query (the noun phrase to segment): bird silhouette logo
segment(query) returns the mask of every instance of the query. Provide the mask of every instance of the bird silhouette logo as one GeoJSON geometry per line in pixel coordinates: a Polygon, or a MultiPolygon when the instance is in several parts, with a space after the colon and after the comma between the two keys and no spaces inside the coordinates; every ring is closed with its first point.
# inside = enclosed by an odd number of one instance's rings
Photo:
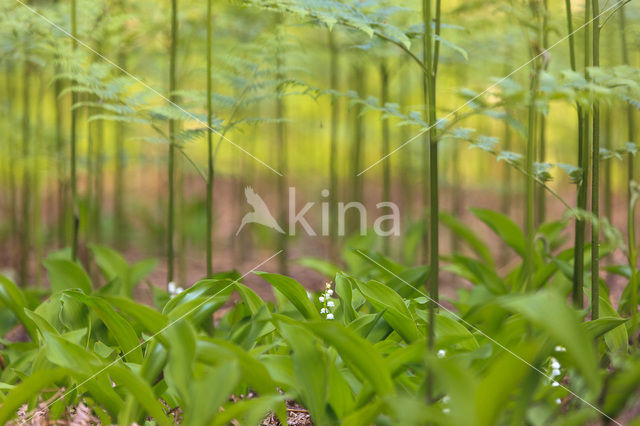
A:
{"type": "Polygon", "coordinates": [[[272,215],[263,199],[250,187],[245,187],[245,195],[247,203],[253,207],[254,211],[246,213],[242,219],[242,221],[236,233],[236,237],[246,224],[253,223],[257,223],[273,229],[283,234],[286,232],[281,228],[272,215]]]}

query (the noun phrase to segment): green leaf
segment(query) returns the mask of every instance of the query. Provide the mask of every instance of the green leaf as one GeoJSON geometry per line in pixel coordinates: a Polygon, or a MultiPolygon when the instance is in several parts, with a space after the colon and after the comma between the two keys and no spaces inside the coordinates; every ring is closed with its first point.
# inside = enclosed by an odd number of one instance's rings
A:
{"type": "Polygon", "coordinates": [[[628,320],[623,318],[610,316],[605,316],[599,318],[595,320],[588,321],[584,323],[584,327],[592,338],[595,339],[603,335],[625,323],[628,320]]]}
{"type": "Polygon", "coordinates": [[[383,317],[388,324],[395,330],[409,343],[413,342],[420,336],[415,322],[403,299],[393,290],[383,284],[376,281],[369,281],[367,284],[353,280],[358,289],[372,306],[378,311],[383,313],[383,317]]]}
{"type": "Polygon", "coordinates": [[[340,307],[344,314],[344,319],[346,323],[349,323],[356,319],[358,315],[353,307],[352,300],[352,285],[353,279],[342,273],[338,273],[335,277],[335,291],[341,302],[340,307]]]}
{"type": "Polygon", "coordinates": [[[86,294],[91,294],[92,290],[91,282],[89,277],[81,266],[74,262],[62,259],[47,258],[43,263],[48,271],[52,293],[60,292],[68,289],[79,288],[86,294]]]}
{"type": "Polygon", "coordinates": [[[236,289],[240,295],[243,301],[248,308],[252,315],[255,315],[265,304],[263,300],[251,289],[243,284],[236,282],[234,285],[236,289]]]}
{"type": "Polygon", "coordinates": [[[282,322],[278,322],[278,328],[289,345],[292,351],[291,356],[297,392],[298,390],[303,404],[310,412],[314,424],[329,424],[326,413],[328,382],[327,359],[314,335],[303,327],[282,322]]]}
{"type": "Polygon", "coordinates": [[[463,222],[451,214],[446,212],[440,212],[439,217],[441,222],[448,227],[457,235],[465,241],[482,260],[491,268],[494,264],[490,251],[487,245],[474,233],[472,229],[463,222]]]}
{"type": "Polygon", "coordinates": [[[319,319],[320,315],[312,301],[308,298],[307,291],[298,282],[291,278],[277,274],[262,272],[254,272],[259,276],[266,280],[270,284],[287,298],[306,319],[319,319]]]}
{"type": "Polygon", "coordinates": [[[395,392],[389,369],[382,356],[372,344],[354,332],[337,323],[331,322],[324,321],[320,322],[304,323],[304,325],[328,344],[336,349],[341,357],[359,378],[363,382],[371,384],[379,395],[387,395],[395,392]]]}
{"type": "Polygon", "coordinates": [[[235,360],[212,368],[208,366],[205,371],[194,378],[190,384],[191,392],[191,398],[186,404],[183,424],[186,426],[211,424],[219,411],[219,407],[223,405],[235,388],[240,377],[239,369],[235,360]]]}
{"type": "Polygon", "coordinates": [[[167,317],[155,310],[145,305],[137,303],[129,299],[112,296],[103,296],[102,298],[108,302],[120,311],[134,319],[139,324],[151,335],[155,335],[161,331],[168,323],[167,317]]]}
{"type": "Polygon", "coordinates": [[[86,387],[96,400],[100,401],[100,404],[106,408],[112,416],[116,417],[118,412],[122,410],[124,404],[121,398],[114,390],[101,362],[97,356],[78,345],[74,344],[59,336],[47,332],[43,332],[46,348],[46,357],[53,363],[69,370],[76,372],[80,380],[79,387],[86,387]]]}
{"type": "Polygon", "coordinates": [[[63,368],[56,368],[37,371],[32,373],[19,384],[11,390],[0,406],[0,424],[7,424],[9,420],[15,417],[20,406],[37,395],[45,388],[56,382],[63,380],[67,376],[71,375],[70,371],[63,368]]]}
{"type": "Polygon", "coordinates": [[[526,245],[526,239],[521,229],[510,219],[506,216],[498,212],[486,209],[472,208],[471,212],[488,226],[508,245],[516,251],[520,256],[525,257],[526,245]]]}
{"type": "MultiPolygon", "coordinates": [[[[605,333],[604,336],[605,341],[608,347],[612,351],[620,351],[623,353],[627,353],[629,337],[626,327],[615,327],[605,333]]],[[[624,322],[625,320],[620,317],[615,309],[613,308],[606,295],[601,295],[600,298],[599,308],[601,313],[604,317],[616,318],[624,322]]]]}
{"type": "Polygon", "coordinates": [[[67,291],[66,294],[87,305],[101,320],[112,334],[120,346],[124,356],[127,361],[141,364],[143,357],[139,339],[133,327],[109,305],[107,301],[93,296],[88,296],[76,291],[67,291]]]}
{"type": "Polygon", "coordinates": [[[37,334],[34,323],[31,320],[25,313],[25,309],[27,308],[27,302],[25,297],[21,290],[8,278],[0,273],[0,302],[13,312],[13,313],[23,325],[33,341],[37,341],[37,334]]]}
{"type": "Polygon", "coordinates": [[[521,314],[553,339],[556,343],[565,347],[567,351],[567,356],[581,372],[583,376],[589,384],[590,388],[595,392],[599,389],[600,383],[597,372],[597,360],[592,342],[575,311],[569,307],[565,301],[558,295],[550,291],[543,291],[536,293],[519,296],[505,296],[499,302],[503,307],[521,314]]]}
{"type": "Polygon", "coordinates": [[[306,258],[301,258],[295,261],[301,265],[314,270],[318,272],[326,277],[330,279],[340,272],[340,268],[332,263],[327,261],[315,258],[305,257],[306,258]]]}
{"type": "MultiPolygon", "coordinates": [[[[156,397],[150,385],[136,374],[127,368],[119,364],[114,364],[108,367],[109,375],[115,383],[127,389],[129,395],[133,397],[146,411],[148,415],[152,417],[155,422],[160,425],[170,426],[172,423],[166,415],[162,405],[156,397]]],[[[121,419],[128,424],[134,423],[137,419],[129,417],[121,413],[127,413],[127,409],[120,412],[121,419]]]]}

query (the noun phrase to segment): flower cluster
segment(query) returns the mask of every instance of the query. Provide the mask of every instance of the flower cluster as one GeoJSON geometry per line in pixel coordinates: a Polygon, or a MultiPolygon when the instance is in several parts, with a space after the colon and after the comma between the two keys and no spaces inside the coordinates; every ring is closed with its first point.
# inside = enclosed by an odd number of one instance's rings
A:
{"type": "Polygon", "coordinates": [[[560,370],[561,366],[559,362],[555,357],[551,357],[550,360],[550,367],[551,371],[549,375],[552,387],[558,387],[559,383],[555,380],[556,377],[560,377],[562,374],[560,370]]]}
{"type": "Polygon", "coordinates": [[[319,297],[319,301],[323,304],[320,313],[326,315],[326,318],[330,320],[334,319],[334,316],[330,309],[335,307],[335,303],[331,297],[334,292],[331,287],[331,283],[325,283],[325,289],[319,297]]]}
{"type": "Polygon", "coordinates": [[[172,298],[179,294],[184,290],[182,287],[178,286],[172,281],[168,283],[168,285],[167,290],[169,294],[170,298],[172,298]]]}

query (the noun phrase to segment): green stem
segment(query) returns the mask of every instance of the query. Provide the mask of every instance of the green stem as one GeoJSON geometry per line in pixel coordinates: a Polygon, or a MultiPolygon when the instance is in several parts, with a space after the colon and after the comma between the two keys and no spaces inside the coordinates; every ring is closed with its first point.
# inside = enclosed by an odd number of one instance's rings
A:
{"type": "MultiPolygon", "coordinates": [[[[331,243],[330,250],[330,259],[335,261],[338,256],[337,237],[337,213],[336,209],[338,197],[338,169],[337,165],[338,153],[338,134],[339,112],[339,97],[332,97],[331,108],[330,150],[329,157],[330,191],[329,199],[330,209],[329,230],[331,243]]],[[[332,90],[338,90],[338,74],[339,70],[338,57],[338,52],[333,31],[329,30],[328,33],[329,38],[330,60],[330,86],[332,90]]]]}
{"type": "MultiPolygon", "coordinates": [[[[71,189],[72,227],[72,260],[76,262],[78,255],[78,247],[79,217],[77,201],[77,150],[76,141],[77,137],[76,130],[76,126],[78,110],[73,106],[77,103],[78,97],[77,91],[71,91],[71,118],[70,143],[71,159],[70,157],[71,189]]],[[[71,11],[72,43],[73,51],[77,50],[77,15],[76,0],[71,0],[71,11]]]]}
{"type": "MultiPolygon", "coordinates": [[[[382,200],[386,202],[390,201],[391,183],[391,161],[385,161],[383,165],[382,186],[382,200]]],[[[380,66],[381,88],[381,97],[382,105],[386,105],[389,101],[389,74],[386,62],[383,60],[380,66]]],[[[390,151],[390,137],[389,120],[385,119],[381,120],[382,130],[382,143],[381,158],[386,158],[390,151]]],[[[390,252],[390,241],[389,237],[383,237],[383,253],[388,256],[390,252]]]]}
{"type": "MultiPolygon", "coordinates": [[[[115,235],[114,242],[119,249],[123,249],[126,245],[128,232],[125,211],[125,205],[126,183],[125,174],[126,168],[125,164],[126,160],[126,155],[124,141],[125,131],[123,123],[117,122],[115,125],[115,164],[113,204],[114,202],[114,223],[115,235]]],[[[126,55],[120,51],[118,63],[123,69],[126,69],[126,55]]]]}
{"type": "Polygon", "coordinates": [[[213,186],[214,173],[213,152],[213,137],[211,128],[213,123],[212,94],[212,0],[207,0],[207,41],[206,46],[207,50],[206,54],[207,68],[207,122],[208,126],[207,133],[208,161],[208,166],[206,218],[206,228],[207,232],[206,237],[206,258],[207,277],[211,278],[213,275],[213,186]]]}
{"type": "MultiPolygon", "coordinates": [[[[627,166],[628,186],[628,220],[628,235],[629,257],[629,263],[631,274],[629,285],[631,285],[631,304],[632,308],[631,313],[632,317],[631,326],[632,341],[636,346],[638,342],[638,315],[637,308],[638,304],[637,277],[637,246],[635,234],[635,196],[632,187],[632,183],[635,177],[634,163],[635,159],[633,154],[628,154],[627,166]]],[[[620,29],[622,40],[622,54],[624,64],[629,64],[629,57],[628,46],[626,36],[626,15],[625,8],[620,9],[620,29]]],[[[627,107],[628,132],[627,137],[628,141],[635,143],[635,117],[633,105],[628,104],[627,107]]]]}
{"type": "MultiPolygon", "coordinates": [[[[286,126],[284,121],[286,105],[284,99],[285,91],[285,87],[283,83],[284,77],[282,70],[285,64],[284,41],[278,48],[276,60],[277,74],[277,79],[280,83],[278,86],[278,93],[276,109],[278,119],[277,130],[279,161],[279,169],[283,176],[279,177],[278,186],[279,208],[279,222],[283,224],[287,223],[288,207],[288,184],[286,176],[288,167],[287,154],[286,126]]],[[[288,236],[286,232],[279,235],[279,250],[282,251],[279,257],[280,263],[280,272],[286,276],[288,273],[288,236]]],[[[278,32],[283,31],[284,29],[282,18],[280,18],[278,32]]],[[[284,35],[280,34],[281,38],[284,35]]]]}
{"type": "MultiPolygon", "coordinates": [[[[22,86],[22,140],[23,170],[22,193],[22,225],[21,250],[19,276],[19,281],[22,286],[26,286],[29,279],[29,264],[31,245],[31,220],[32,216],[31,201],[31,160],[30,156],[31,152],[30,141],[30,83],[31,65],[25,57],[22,86]]],[[[26,57],[29,52],[25,52],[26,57]]]]}
{"type": "MultiPolygon", "coordinates": [[[[436,72],[439,59],[437,55],[439,51],[439,41],[433,47],[433,38],[431,32],[431,0],[423,0],[423,23],[424,27],[423,48],[426,72],[425,76],[425,110],[427,122],[430,128],[427,139],[429,150],[429,198],[430,202],[429,209],[429,270],[428,293],[431,300],[428,306],[428,336],[427,341],[428,349],[431,353],[435,347],[435,316],[439,299],[439,196],[438,153],[438,146],[436,125],[436,72]]],[[[426,395],[428,402],[433,402],[433,378],[430,372],[427,377],[426,390],[426,395]]],[[[440,27],[440,0],[436,0],[435,13],[435,23],[436,35],[439,35],[440,27]]]]}
{"type": "MultiPolygon", "coordinates": [[[[592,227],[591,270],[591,320],[599,319],[599,219],[599,175],[600,127],[600,108],[599,101],[596,100],[593,106],[593,135],[592,158],[593,167],[592,178],[592,213],[594,220],[592,227]]],[[[600,39],[599,16],[600,11],[599,6],[599,0],[592,0],[593,28],[593,67],[600,67],[600,54],[599,49],[600,39]]]]}
{"type": "MultiPolygon", "coordinates": [[[[535,206],[534,201],[535,191],[534,166],[537,136],[536,134],[538,113],[536,105],[539,87],[539,83],[541,67],[539,58],[531,62],[532,70],[532,77],[530,87],[530,100],[528,112],[528,133],[525,158],[525,170],[526,174],[525,187],[525,225],[527,241],[527,246],[526,255],[524,261],[524,289],[530,288],[530,281],[533,274],[535,258],[536,258],[534,245],[535,229],[534,224],[535,206]]],[[[542,32],[539,5],[535,0],[531,0],[530,5],[534,18],[536,27],[535,32],[536,40],[532,45],[532,56],[538,56],[536,46],[540,46],[539,41],[542,32]]]]}
{"type": "MultiPolygon", "coordinates": [[[[544,163],[546,158],[546,116],[542,113],[538,113],[539,123],[539,139],[538,162],[544,163]]],[[[537,211],[536,226],[538,226],[544,222],[546,218],[546,195],[544,187],[537,186],[537,211]]],[[[543,0],[542,31],[542,49],[545,50],[548,48],[548,0],[543,0]]]]}
{"type": "MultiPolygon", "coordinates": [[[[167,281],[171,283],[174,279],[174,231],[175,209],[175,130],[176,122],[172,118],[169,122],[169,142],[168,165],[169,197],[168,203],[167,254],[167,261],[168,265],[167,276],[167,281]]],[[[176,61],[178,29],[177,26],[177,0],[171,0],[171,33],[170,56],[169,82],[170,102],[176,103],[175,89],[176,91],[176,61]]]]}

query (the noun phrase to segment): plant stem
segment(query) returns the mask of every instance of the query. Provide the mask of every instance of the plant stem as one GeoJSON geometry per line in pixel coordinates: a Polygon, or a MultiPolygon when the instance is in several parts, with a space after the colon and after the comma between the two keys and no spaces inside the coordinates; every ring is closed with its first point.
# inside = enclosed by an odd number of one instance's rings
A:
{"type": "MultiPolygon", "coordinates": [[[[168,212],[167,261],[168,265],[167,278],[167,282],[173,282],[174,278],[174,231],[175,209],[175,129],[176,123],[172,118],[169,122],[169,142],[168,165],[169,196],[168,205],[168,212]]],[[[177,32],[177,0],[171,0],[171,33],[170,56],[169,83],[169,92],[170,101],[176,103],[175,89],[176,91],[176,74],[177,32]]]]}
{"type": "Polygon", "coordinates": [[[29,276],[29,264],[31,244],[31,220],[32,216],[31,201],[31,172],[30,121],[30,83],[31,65],[28,59],[28,51],[25,50],[24,70],[22,76],[22,138],[23,173],[22,190],[22,224],[21,247],[19,278],[20,285],[25,286],[28,284],[29,276]]]}
{"type": "MultiPolygon", "coordinates": [[[[581,309],[583,305],[584,250],[585,224],[584,220],[580,218],[576,218],[575,225],[574,264],[572,294],[572,300],[575,307],[581,309]]],[[[586,209],[586,183],[588,168],[588,161],[585,161],[585,138],[584,125],[585,115],[579,104],[576,104],[577,108],[578,126],[578,165],[582,171],[582,176],[578,184],[578,191],[576,204],[578,209],[586,209]]],[[[577,71],[577,66],[575,48],[575,43],[572,19],[571,0],[565,0],[566,15],[569,38],[570,62],[572,71],[577,71]]]]}
{"type": "MultiPolygon", "coordinates": [[[[391,162],[386,160],[383,164],[382,189],[382,199],[385,203],[390,201],[391,183],[391,162]]],[[[381,89],[381,99],[382,105],[386,105],[389,101],[389,74],[386,62],[384,59],[380,65],[381,89]]],[[[382,130],[382,143],[381,158],[386,158],[390,151],[390,137],[389,120],[385,119],[381,120],[382,130]]],[[[389,237],[383,237],[383,253],[388,256],[390,253],[390,241],[389,237]]]]}
{"type": "MultiPolygon", "coordinates": [[[[628,200],[628,235],[629,257],[629,263],[631,275],[629,282],[631,286],[631,304],[632,308],[631,313],[632,317],[631,324],[631,329],[632,341],[636,346],[638,342],[638,314],[637,310],[638,302],[637,258],[637,244],[635,234],[635,197],[632,188],[632,183],[635,177],[634,168],[634,155],[628,154],[627,166],[628,190],[627,194],[628,200]]],[[[629,57],[628,46],[626,36],[626,8],[620,9],[620,30],[621,34],[623,63],[629,65],[629,57]]],[[[628,141],[635,143],[635,118],[634,109],[631,104],[627,104],[627,108],[628,132],[627,137],[628,141]]]]}
{"type": "MultiPolygon", "coordinates": [[[[433,47],[433,38],[431,32],[431,0],[423,0],[423,23],[424,27],[423,48],[426,73],[424,77],[426,83],[425,98],[425,106],[426,120],[430,128],[427,139],[429,148],[429,198],[430,202],[429,211],[429,272],[428,293],[431,300],[428,306],[428,334],[427,341],[428,349],[431,353],[435,347],[435,316],[439,299],[439,228],[439,192],[438,169],[438,148],[436,128],[436,72],[439,60],[437,55],[439,51],[439,38],[433,47]]],[[[433,402],[433,378],[430,372],[427,377],[426,390],[426,395],[428,402],[433,402]]],[[[440,27],[440,0],[436,0],[435,11],[435,25],[436,35],[439,35],[440,27]]]]}
{"type": "MultiPolygon", "coordinates": [[[[539,123],[539,139],[538,162],[544,163],[546,158],[546,117],[544,113],[538,113],[539,123]]],[[[542,225],[546,218],[546,192],[543,187],[537,186],[537,201],[536,205],[537,209],[536,226],[542,225]]],[[[548,0],[543,0],[542,33],[542,48],[544,52],[548,47],[548,0]]],[[[546,63],[544,67],[546,70],[546,63]]]]}
{"type": "MultiPolygon", "coordinates": [[[[287,222],[288,208],[288,183],[286,178],[288,165],[287,156],[287,151],[286,126],[284,121],[286,104],[284,100],[285,90],[283,68],[285,64],[284,48],[283,47],[285,41],[282,33],[284,29],[283,18],[279,17],[278,27],[279,35],[282,39],[282,44],[277,46],[276,65],[277,69],[278,91],[276,110],[278,119],[277,130],[278,149],[279,159],[279,169],[283,176],[279,177],[278,186],[279,208],[279,222],[284,224],[287,222]]],[[[280,272],[286,276],[288,273],[288,236],[286,232],[279,235],[279,249],[281,253],[279,257],[280,263],[280,272]]]]}
{"type": "MultiPolygon", "coordinates": [[[[77,115],[78,111],[74,107],[78,100],[78,94],[74,89],[71,93],[71,118],[70,141],[71,159],[70,157],[71,189],[72,227],[72,260],[76,262],[78,255],[78,247],[79,217],[77,201],[77,160],[76,156],[77,152],[76,139],[77,139],[76,130],[77,115]]],[[[77,19],[76,0],[71,0],[71,10],[72,46],[74,53],[77,49],[77,19]]]]}
{"type": "MultiPolygon", "coordinates": [[[[599,319],[599,219],[599,175],[600,127],[600,108],[599,101],[595,100],[593,107],[593,135],[592,158],[593,165],[592,180],[592,213],[594,221],[592,227],[591,268],[591,320],[599,319]]],[[[600,56],[599,47],[600,39],[599,16],[600,11],[599,6],[599,0],[592,0],[593,28],[593,67],[600,67],[600,56]]]]}
{"type": "MultiPolygon", "coordinates": [[[[65,189],[66,183],[66,176],[64,148],[62,124],[62,108],[59,96],[63,88],[61,79],[56,78],[54,82],[54,111],[55,123],[56,170],[58,187],[57,190],[58,226],[57,224],[58,245],[63,248],[66,244],[67,234],[66,232],[67,206],[66,193],[65,189]]],[[[56,67],[56,73],[60,73],[60,67],[56,67]]]]}
{"type": "MultiPolygon", "coordinates": [[[[337,173],[338,147],[339,100],[338,96],[334,96],[331,103],[330,146],[329,160],[330,190],[329,202],[330,206],[329,230],[330,238],[330,259],[334,261],[338,258],[337,235],[337,213],[336,209],[338,197],[338,177],[337,173]]],[[[330,57],[330,89],[338,91],[338,75],[339,69],[338,56],[338,52],[333,31],[328,30],[330,57]]]]}
{"type": "MultiPolygon", "coordinates": [[[[125,211],[125,205],[126,183],[125,174],[126,154],[124,144],[124,124],[118,121],[115,125],[115,164],[114,187],[114,224],[115,236],[114,241],[117,248],[122,249],[126,246],[128,232],[125,211]]],[[[121,68],[126,69],[126,55],[121,51],[118,56],[118,63],[121,68]]]]}
{"type": "MultiPolygon", "coordinates": [[[[539,83],[541,67],[539,58],[531,62],[531,72],[530,95],[528,114],[528,133],[525,160],[525,170],[526,174],[525,187],[525,224],[527,243],[526,255],[524,261],[524,289],[529,288],[531,278],[533,274],[535,258],[535,248],[534,244],[535,230],[534,224],[535,206],[534,202],[535,190],[534,165],[537,135],[536,134],[538,113],[536,104],[539,87],[539,83]]],[[[542,32],[539,5],[535,0],[531,0],[529,4],[535,21],[535,40],[532,44],[531,54],[534,58],[540,53],[537,51],[540,47],[539,39],[542,32]]]]}
{"type": "Polygon", "coordinates": [[[212,0],[207,0],[207,40],[206,44],[207,78],[207,124],[208,170],[206,208],[206,262],[207,278],[213,277],[213,267],[212,263],[213,259],[213,185],[214,173],[212,129],[211,131],[213,114],[212,105],[212,0]]]}

